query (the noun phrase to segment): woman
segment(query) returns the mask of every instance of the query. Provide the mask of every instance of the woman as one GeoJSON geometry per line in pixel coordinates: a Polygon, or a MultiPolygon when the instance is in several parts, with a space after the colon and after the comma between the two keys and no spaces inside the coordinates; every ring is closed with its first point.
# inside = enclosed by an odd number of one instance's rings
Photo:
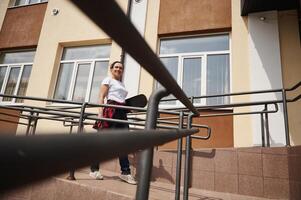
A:
{"type": "MultiPolygon", "coordinates": [[[[100,89],[99,104],[104,104],[104,99],[107,98],[107,104],[121,105],[125,105],[125,99],[128,93],[124,85],[121,80],[123,73],[123,64],[119,61],[114,61],[110,66],[111,76],[105,78],[102,82],[100,89]]],[[[106,107],[105,108],[101,107],[99,111],[98,117],[127,120],[126,110],[114,108],[106,107]]],[[[137,184],[135,180],[132,176],[129,164],[128,155],[121,157],[119,157],[119,161],[121,169],[121,174],[119,177],[124,181],[131,184],[137,184]]],[[[127,129],[129,128],[128,124],[124,124],[120,123],[103,121],[97,121],[94,126],[94,128],[99,129],[113,128],[122,129],[127,129]]],[[[99,171],[99,163],[91,164],[91,171],[89,175],[94,178],[100,180],[104,178],[99,171]]]]}

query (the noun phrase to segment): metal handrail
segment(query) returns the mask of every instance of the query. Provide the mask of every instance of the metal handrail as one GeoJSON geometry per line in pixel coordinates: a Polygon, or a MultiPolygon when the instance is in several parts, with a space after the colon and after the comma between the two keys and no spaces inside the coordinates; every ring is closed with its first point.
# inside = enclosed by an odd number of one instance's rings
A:
{"type": "Polygon", "coordinates": [[[287,102],[295,102],[301,98],[301,94],[292,99],[287,99],[287,102]]]}
{"type": "Polygon", "coordinates": [[[125,153],[129,153],[157,145],[161,145],[172,140],[196,133],[197,129],[185,130],[176,130],[160,131],[156,130],[128,131],[121,130],[109,131],[105,131],[101,134],[63,134],[37,135],[33,137],[20,136],[16,137],[12,136],[0,136],[0,176],[1,182],[0,187],[0,191],[7,191],[14,188],[40,180],[44,178],[65,172],[71,168],[77,169],[85,166],[95,161],[105,161],[125,153]]]}
{"type": "MultiPolygon", "coordinates": [[[[82,102],[80,102],[65,100],[52,99],[35,97],[29,96],[23,96],[13,95],[1,94],[0,92],[0,97],[6,97],[20,99],[37,101],[41,101],[55,103],[60,103],[64,105],[67,104],[75,105],[79,105],[81,106],[60,107],[59,106],[59,111],[73,113],[77,111],[64,111],[67,109],[76,109],[81,108],[82,104],[82,102]]],[[[127,106],[108,104],[99,104],[91,103],[87,102],[86,104],[87,108],[100,107],[109,107],[123,109],[127,110],[140,111],[146,112],[148,110],[145,108],[131,106],[127,106]]],[[[169,114],[173,114],[178,115],[179,113],[180,112],[176,112],[167,110],[159,109],[160,113],[169,114]]],[[[15,104],[9,104],[1,105],[0,103],[0,106],[4,106],[9,108],[12,107],[25,107],[27,106],[15,104]]],[[[50,108],[52,107],[47,108],[43,107],[36,107],[45,110],[50,109],[48,110],[58,111],[56,108],[50,108]]],[[[93,113],[85,113],[87,114],[96,115],[93,113]]],[[[29,107],[33,108],[36,106],[31,106],[29,107]]],[[[57,105],[56,106],[58,109],[57,105]]]]}
{"type": "MultiPolygon", "coordinates": [[[[144,169],[143,170],[139,170],[138,175],[138,179],[140,182],[137,187],[136,192],[136,199],[142,200],[147,199],[148,199],[152,168],[153,166],[153,147],[144,150],[140,153],[141,157],[139,164],[140,169],[144,169]]],[[[151,96],[148,104],[146,120],[145,130],[151,130],[156,129],[158,112],[159,102],[161,99],[169,94],[165,89],[160,89],[160,90],[153,92],[151,96]]]]}
{"type": "MultiPolygon", "coordinates": [[[[74,120],[69,120],[64,118],[80,118],[81,115],[80,112],[74,111],[69,111],[65,112],[58,109],[53,109],[49,108],[45,109],[44,107],[30,106],[16,106],[12,105],[8,106],[0,105],[0,108],[4,108],[9,109],[21,111],[40,113],[50,115],[56,115],[53,117],[35,116],[35,118],[40,119],[46,119],[56,121],[60,121],[65,122],[63,121],[70,122],[74,122],[74,120]],[[59,118],[63,118],[64,119],[59,119],[59,118]],[[39,109],[41,110],[36,110],[39,109]]],[[[99,120],[104,121],[121,123],[125,124],[141,126],[145,126],[145,124],[143,123],[133,122],[125,120],[111,119],[109,118],[89,117],[89,115],[96,115],[95,113],[91,114],[93,113],[88,114],[84,113],[84,118],[90,120],[99,120]]],[[[166,128],[170,129],[171,128],[176,129],[177,127],[166,126],[158,125],[158,128],[166,128]]],[[[131,110],[135,108],[136,107],[122,106],[123,109],[130,108],[131,110]]],[[[110,104],[102,104],[102,106],[107,107],[114,107],[110,104]]],[[[31,117],[31,115],[22,114],[19,116],[24,117],[31,117]]],[[[163,110],[163,113],[170,113],[174,114],[177,112],[164,112],[163,110]]],[[[90,124],[91,126],[91,123],[84,123],[86,124],[90,124]]],[[[121,106],[117,106],[118,109],[121,106]]],[[[4,115],[8,115],[10,114],[6,114],[4,115]]],[[[2,120],[0,119],[0,121],[4,121],[2,120]]],[[[27,124],[22,124],[25,125],[27,124]]]]}
{"type": "MultiPolygon", "coordinates": [[[[35,106],[17,105],[12,105],[0,106],[0,107],[8,109],[18,110],[24,112],[28,112],[31,114],[20,114],[21,117],[31,119],[33,120],[28,124],[23,123],[22,125],[28,125],[28,127],[32,127],[32,134],[36,133],[35,132],[36,126],[38,119],[44,119],[60,121],[65,122],[73,122],[72,126],[78,126],[78,132],[81,133],[83,125],[92,124],[89,122],[85,122],[85,120],[94,120],[99,119],[105,121],[114,121],[120,123],[124,123],[136,125],[141,126],[145,126],[145,124],[132,121],[111,119],[101,118],[95,117],[96,113],[91,113],[85,112],[85,109],[89,107],[103,106],[114,107],[122,109],[128,109],[132,110],[136,109],[132,107],[122,106],[109,105],[103,104],[99,105],[95,104],[83,103],[81,106],[82,109],[81,112],[77,111],[54,108],[49,108],[35,106]],[[50,115],[50,117],[41,116],[37,115],[40,113],[43,114],[50,115]],[[79,120],[69,120],[65,118],[68,117],[76,118],[79,120]]],[[[201,111],[207,109],[214,108],[237,107],[251,106],[255,106],[264,105],[265,109],[258,111],[250,112],[228,113],[201,115],[197,115],[200,117],[211,117],[233,115],[258,114],[266,118],[265,122],[267,138],[269,138],[268,121],[267,113],[274,113],[278,111],[278,107],[277,103],[282,103],[282,100],[275,100],[273,101],[267,101],[247,102],[232,104],[221,105],[203,106],[195,107],[201,111]],[[274,105],[275,110],[268,110],[267,104],[274,105]]],[[[177,129],[179,126],[165,126],[161,124],[166,124],[177,125],[177,122],[168,121],[159,119],[158,121],[157,128],[177,129]]],[[[211,134],[211,129],[202,125],[195,125],[200,127],[207,128],[208,132],[207,136],[192,136],[188,138],[192,138],[201,139],[203,140],[209,138],[211,134]]],[[[171,114],[177,114],[182,113],[185,109],[181,109],[177,111],[169,111],[164,113],[171,114]]],[[[17,98],[31,99],[31,97],[24,97],[12,96],[10,97],[17,98]]],[[[296,100],[300,99],[300,95],[292,99],[296,101],[296,100]]],[[[193,127],[194,125],[187,123],[186,126],[189,127],[193,127]]],[[[35,100],[46,100],[41,98],[32,98],[35,100]]],[[[189,114],[187,113],[183,113],[183,118],[189,114]]],[[[138,108],[139,111],[145,111],[145,109],[138,108]]],[[[263,147],[264,145],[264,131],[263,133],[263,147]]],[[[71,103],[68,101],[64,101],[64,103],[71,103]]],[[[166,119],[173,119],[173,117],[170,117],[166,119]]],[[[269,142],[267,139],[267,144],[269,147],[269,142]]],[[[46,99],[48,101],[52,101],[54,100],[46,99]]],[[[139,119],[139,121],[144,121],[143,119],[139,119]]],[[[187,198],[187,192],[184,196],[187,198]]],[[[78,104],[75,109],[78,109],[78,104]]],[[[4,96],[8,96],[10,95],[1,95],[4,96]]],[[[70,109],[74,109],[72,106],[70,109]]],[[[130,118],[131,120],[136,118],[130,118]]],[[[185,126],[184,122],[182,126],[185,126]]],[[[186,188],[189,186],[185,186],[186,188]]]]}
{"type": "MultiPolygon", "coordinates": [[[[222,104],[210,105],[196,106],[196,110],[197,108],[200,112],[201,110],[214,109],[227,108],[240,107],[255,106],[269,104],[273,104],[282,103],[282,100],[272,100],[270,101],[262,101],[248,102],[236,103],[222,104]]],[[[172,110],[183,111],[188,111],[188,109],[184,108],[175,108],[172,110]]]]}
{"type": "MultiPolygon", "coordinates": [[[[217,97],[234,96],[242,95],[253,94],[271,93],[278,93],[282,92],[283,89],[281,88],[277,89],[263,90],[247,91],[249,92],[243,92],[227,93],[223,94],[205,95],[193,97],[195,99],[210,98],[217,97]]],[[[295,90],[299,87],[301,86],[301,81],[291,87],[284,90],[288,91],[292,91],[295,90]]],[[[178,99],[174,98],[170,98],[166,99],[167,98],[160,100],[162,101],[174,101],[178,99]]]]}
{"type": "MultiPolygon", "coordinates": [[[[268,111],[269,110],[263,111],[246,112],[228,113],[210,114],[203,115],[201,114],[197,116],[199,117],[210,117],[225,116],[242,115],[250,115],[254,114],[269,113],[275,113],[279,111],[279,108],[276,102],[272,104],[269,105],[274,105],[275,109],[276,110],[272,110],[268,111]]],[[[176,122],[163,120],[166,119],[178,119],[178,117],[161,117],[163,118],[158,118],[158,122],[160,122],[170,124],[179,124],[176,122]]],[[[141,121],[145,121],[145,119],[140,118],[136,117],[132,117],[128,119],[133,119],[141,121]]],[[[200,111],[204,110],[202,108],[204,107],[195,107],[200,111]]],[[[232,104],[235,106],[228,106],[231,107],[239,107],[239,104],[236,105],[232,104]]],[[[193,127],[197,127],[197,124],[192,124],[193,127]]],[[[262,104],[257,104],[259,105],[263,105],[267,104],[263,102],[262,104]]],[[[247,105],[242,105],[245,106],[247,105]]]]}
{"type": "MultiPolygon", "coordinates": [[[[228,113],[217,114],[199,115],[201,117],[212,117],[221,116],[238,115],[257,114],[278,112],[278,105],[275,103],[281,103],[281,101],[263,101],[261,102],[251,102],[253,103],[248,102],[232,104],[221,105],[203,106],[196,107],[199,109],[217,108],[232,107],[247,106],[272,104],[276,107],[274,111],[270,111],[266,110],[255,112],[228,113]]],[[[39,117],[35,116],[35,118],[41,119],[45,119],[61,121],[63,122],[69,120],[61,119],[56,118],[63,117],[71,117],[75,118],[76,117],[80,118],[80,113],[77,111],[67,111],[67,113],[77,114],[75,115],[66,115],[66,111],[62,112],[60,109],[48,108],[32,106],[9,105],[4,108],[10,107],[9,108],[18,110],[27,111],[32,111],[32,109],[41,109],[43,114],[55,114],[59,116],[53,117],[45,117],[41,116],[39,117]],[[59,113],[47,112],[52,110],[60,112],[59,113]],[[25,110],[20,107],[26,108],[25,110]]],[[[139,126],[144,126],[144,124],[142,123],[125,121],[121,120],[116,120],[101,118],[101,120],[106,121],[113,121],[121,123],[126,123],[139,126]]],[[[124,109],[130,109],[132,110],[136,108],[125,106],[120,106],[101,104],[103,105],[91,104],[85,104],[93,107],[99,106],[103,106],[114,107],[124,109]]],[[[39,100],[46,100],[42,98],[24,97],[8,95],[1,95],[4,96],[9,96],[15,98],[19,98],[39,100]]],[[[99,118],[88,117],[96,114],[92,113],[85,113],[85,119],[95,120],[99,118]]],[[[177,127],[167,126],[163,126],[159,124],[157,128],[165,128],[172,129],[177,127]]],[[[166,112],[162,111],[165,113],[172,114],[178,114],[178,112],[166,112]]],[[[177,124],[174,122],[165,122],[171,124],[177,124]]],[[[165,123],[161,120],[157,121],[161,123],[165,123]]],[[[23,116],[30,117],[30,115],[21,115],[23,116]]],[[[93,123],[88,123],[82,122],[85,124],[91,124],[93,123]]],[[[49,101],[54,101],[52,100],[46,99],[49,101]]],[[[35,110],[35,112],[40,112],[35,110]]],[[[70,103],[68,100],[67,103],[70,103]]],[[[66,101],[63,102],[66,103],[66,101]]],[[[137,108],[140,109],[142,108],[137,108]]]]}
{"type": "Polygon", "coordinates": [[[301,81],[299,82],[290,88],[284,89],[287,91],[292,91],[296,89],[301,86],[301,81]]]}

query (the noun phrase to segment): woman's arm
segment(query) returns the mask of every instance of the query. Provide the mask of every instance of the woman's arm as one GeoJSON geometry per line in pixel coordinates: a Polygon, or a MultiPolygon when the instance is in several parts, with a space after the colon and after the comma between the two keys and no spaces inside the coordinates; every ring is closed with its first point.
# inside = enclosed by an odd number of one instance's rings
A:
{"type": "MultiPolygon", "coordinates": [[[[100,88],[99,97],[99,104],[104,104],[104,100],[107,96],[108,94],[109,86],[107,85],[102,84],[100,88]]],[[[98,116],[99,118],[103,116],[103,107],[101,107],[99,108],[99,112],[98,116]]]]}

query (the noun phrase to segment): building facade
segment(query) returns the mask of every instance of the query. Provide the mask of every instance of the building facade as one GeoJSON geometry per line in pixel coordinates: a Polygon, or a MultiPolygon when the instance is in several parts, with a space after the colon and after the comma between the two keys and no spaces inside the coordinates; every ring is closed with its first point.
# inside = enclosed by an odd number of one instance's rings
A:
{"type": "MultiPolygon", "coordinates": [[[[118,3],[153,50],[159,57],[187,96],[202,96],[220,94],[289,88],[301,80],[301,62],[300,21],[298,17],[298,8],[292,7],[282,10],[281,7],[243,14],[248,1],[232,0],[162,0],[158,1],[142,0],[117,0],[118,3]]],[[[39,97],[44,98],[96,103],[100,82],[108,73],[108,65],[115,60],[119,60],[123,50],[84,14],[68,0],[1,0],[0,5],[0,81],[2,94],[39,97]]],[[[203,117],[195,119],[194,123],[207,124],[212,127],[212,138],[207,141],[193,141],[194,148],[205,147],[237,147],[261,145],[260,115],[230,115],[215,117],[203,117]]],[[[126,53],[125,58],[125,72],[123,80],[131,96],[142,93],[148,96],[161,85],[126,53]]],[[[248,95],[195,99],[193,103],[197,106],[275,100],[281,99],[281,94],[248,95]]],[[[272,146],[285,146],[285,128],[283,106],[279,103],[279,111],[269,115],[270,141],[272,146]]],[[[291,145],[301,145],[301,138],[299,132],[301,125],[300,109],[301,103],[299,101],[287,104],[291,145]]],[[[206,109],[203,114],[235,113],[256,112],[263,107],[243,106],[224,109],[206,109]]],[[[3,96],[0,105],[21,105],[26,103],[47,107],[56,106],[46,103],[33,103],[3,96]]],[[[24,134],[24,126],[2,121],[3,130],[24,134]]],[[[59,131],[65,129],[53,123],[40,121],[38,131],[53,130],[59,131]]],[[[161,108],[178,108],[182,105],[177,100],[160,103],[161,108]]],[[[171,148],[175,145],[171,143],[164,147],[171,148]]]]}

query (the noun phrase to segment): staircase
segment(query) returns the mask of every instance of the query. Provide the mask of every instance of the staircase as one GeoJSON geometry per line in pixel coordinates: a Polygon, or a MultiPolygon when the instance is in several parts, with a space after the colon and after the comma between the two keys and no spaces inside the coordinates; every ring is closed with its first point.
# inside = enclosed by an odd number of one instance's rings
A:
{"type": "MultiPolygon", "coordinates": [[[[88,175],[88,173],[80,172],[76,173],[77,181],[70,181],[66,180],[62,177],[52,178],[46,181],[1,196],[1,199],[10,200],[58,200],[56,199],[65,200],[75,199],[96,200],[131,200],[135,199],[136,186],[130,185],[119,180],[118,174],[107,171],[102,171],[105,179],[100,181],[91,179],[88,175]]],[[[190,191],[189,199],[194,200],[204,200],[202,199],[215,200],[241,199],[248,200],[263,200],[264,198],[217,192],[202,190],[193,188],[190,191]]],[[[174,187],[173,185],[160,182],[153,182],[151,186],[149,199],[154,200],[174,199],[174,187]]]]}
{"type": "MultiPolygon", "coordinates": [[[[264,148],[260,147],[248,148],[237,148],[194,150],[192,159],[191,188],[189,191],[189,199],[194,200],[214,200],[239,199],[243,200],[254,199],[301,199],[301,146],[296,147],[284,147],[264,148]]],[[[76,181],[69,181],[65,179],[66,174],[12,192],[0,195],[0,199],[17,200],[30,200],[79,199],[92,200],[97,199],[102,200],[124,200],[135,199],[136,186],[130,185],[119,180],[119,168],[118,159],[102,163],[101,167],[105,180],[92,180],[88,175],[89,168],[83,169],[76,171],[76,181]]],[[[150,199],[157,200],[174,199],[174,189],[176,162],[176,152],[172,150],[168,151],[159,150],[154,152],[154,163],[150,193],[150,199]]],[[[133,165],[132,170],[133,174],[136,174],[136,168],[139,157],[135,154],[130,156],[130,161],[133,165]]]]}

